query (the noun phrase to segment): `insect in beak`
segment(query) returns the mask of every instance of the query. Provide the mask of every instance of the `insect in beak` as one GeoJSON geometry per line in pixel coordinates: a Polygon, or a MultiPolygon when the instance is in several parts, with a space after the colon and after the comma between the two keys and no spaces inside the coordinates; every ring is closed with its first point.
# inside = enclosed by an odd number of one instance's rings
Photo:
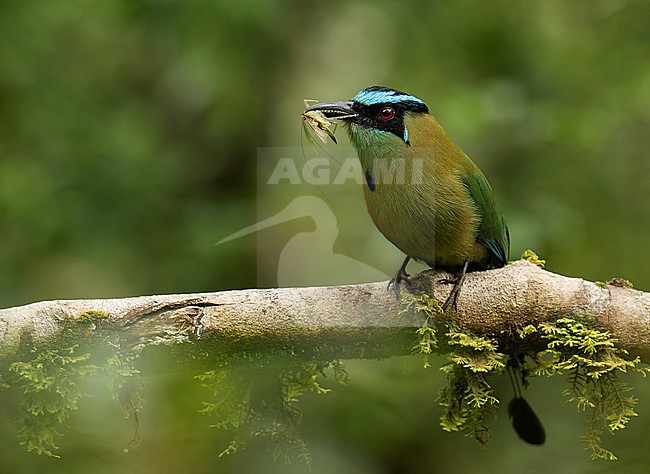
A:
{"type": "MultiPolygon", "coordinates": [[[[335,134],[339,118],[340,119],[354,118],[357,114],[350,114],[336,117],[335,119],[330,119],[321,110],[308,110],[302,113],[303,127],[304,132],[311,144],[315,146],[307,125],[323,143],[326,144],[329,137],[336,145],[338,143],[335,134]]],[[[317,100],[305,99],[304,102],[306,108],[309,108],[311,103],[317,103],[317,100]]]]}

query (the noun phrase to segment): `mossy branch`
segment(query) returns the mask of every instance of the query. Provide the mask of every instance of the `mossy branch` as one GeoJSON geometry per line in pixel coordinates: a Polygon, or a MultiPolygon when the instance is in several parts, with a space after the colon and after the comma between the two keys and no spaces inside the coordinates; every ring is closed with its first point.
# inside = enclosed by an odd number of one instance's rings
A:
{"type": "MultiPolygon", "coordinates": [[[[112,327],[136,345],[180,343],[196,339],[241,345],[263,341],[273,347],[289,346],[297,350],[317,350],[323,355],[337,358],[356,357],[376,357],[406,354],[411,349],[414,331],[422,326],[424,316],[420,314],[404,314],[394,293],[386,291],[386,282],[345,286],[240,290],[197,294],[147,296],[118,299],[51,301],[0,310],[0,358],[16,353],[26,339],[35,343],[55,340],[71,322],[85,323],[89,314],[101,315],[103,328],[112,327]]],[[[527,261],[518,261],[499,269],[468,274],[459,299],[456,312],[448,311],[447,317],[477,335],[488,335],[498,341],[500,347],[523,344],[518,332],[527,326],[554,321],[567,315],[577,316],[609,332],[618,342],[618,346],[647,361],[650,355],[650,294],[632,289],[623,284],[597,284],[548,272],[527,261]]],[[[417,275],[412,282],[413,288],[445,300],[452,286],[438,281],[446,275],[429,271],[417,275]]],[[[544,342],[538,338],[527,338],[528,350],[544,349],[544,342]]]]}
{"type": "MultiPolygon", "coordinates": [[[[445,410],[440,420],[444,430],[465,432],[486,445],[491,431],[486,420],[498,403],[487,378],[506,370],[525,387],[528,376],[567,373],[571,387],[564,394],[590,415],[585,437],[594,458],[616,459],[615,455],[601,445],[601,434],[621,430],[635,414],[636,399],[628,394],[631,387],[618,376],[621,371],[648,374],[648,369],[636,366],[650,354],[650,294],[634,290],[626,280],[615,279],[605,284],[564,277],[542,270],[543,262],[532,253],[502,269],[468,274],[456,309],[443,314],[439,301],[446,298],[452,286],[443,282],[449,275],[427,272],[415,276],[400,301],[380,283],[334,287],[246,290],[199,294],[152,296],[120,299],[53,301],[0,310],[0,360],[8,361],[12,379],[24,392],[22,442],[31,451],[55,456],[57,431],[85,393],[76,386],[79,378],[100,371],[111,376],[114,397],[120,402],[125,416],[134,415],[135,435],[124,450],[138,446],[140,438],[138,415],[142,400],[142,386],[137,369],[127,362],[146,348],[200,341],[214,350],[216,368],[200,376],[203,384],[214,391],[215,401],[206,403],[204,412],[218,417],[216,426],[236,428],[236,435],[224,454],[239,450],[250,436],[263,435],[274,443],[274,456],[289,457],[289,448],[297,449],[301,458],[308,461],[310,455],[297,429],[301,413],[294,404],[304,391],[327,392],[317,383],[325,368],[333,368],[338,381],[345,373],[338,359],[391,356],[417,352],[428,366],[428,356],[434,352],[447,355],[447,385],[441,389],[439,401],[445,410]],[[231,368],[239,356],[263,369],[264,377],[242,378],[242,372],[231,368]],[[105,352],[101,366],[84,363],[91,355],[74,353],[80,342],[105,352]],[[273,354],[287,354],[294,357],[275,368],[273,354]],[[266,376],[270,385],[259,392],[252,389],[266,376]],[[242,391],[243,397],[232,398],[223,388],[242,391]]],[[[527,402],[517,398],[507,406],[517,433],[529,443],[542,444],[545,437],[542,426],[531,431],[525,423],[527,402]]]]}

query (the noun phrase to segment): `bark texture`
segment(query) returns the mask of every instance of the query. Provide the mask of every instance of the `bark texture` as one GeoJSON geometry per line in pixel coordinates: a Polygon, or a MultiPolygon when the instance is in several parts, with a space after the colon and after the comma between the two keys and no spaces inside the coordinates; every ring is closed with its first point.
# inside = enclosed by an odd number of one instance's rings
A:
{"type": "MultiPolygon", "coordinates": [[[[245,344],[254,341],[295,350],[321,351],[340,357],[381,357],[408,353],[414,338],[413,330],[422,324],[421,316],[400,314],[401,305],[392,291],[386,292],[387,282],[343,286],[239,290],[208,293],[146,296],[115,299],[48,301],[0,310],[0,356],[16,353],[26,337],[34,344],[55,340],[67,324],[83,319],[84,312],[95,311],[107,315],[101,326],[120,332],[135,344],[183,343],[198,339],[213,343],[245,344]]],[[[584,280],[554,274],[525,261],[519,261],[500,269],[470,273],[462,289],[456,311],[450,310],[445,315],[478,334],[488,334],[506,343],[517,341],[514,329],[545,321],[552,321],[567,315],[583,317],[612,333],[619,340],[619,346],[647,360],[650,355],[650,294],[628,288],[609,285],[602,287],[584,280]]],[[[424,289],[444,302],[452,286],[438,281],[447,274],[424,272],[413,278],[412,286],[424,289]]]]}

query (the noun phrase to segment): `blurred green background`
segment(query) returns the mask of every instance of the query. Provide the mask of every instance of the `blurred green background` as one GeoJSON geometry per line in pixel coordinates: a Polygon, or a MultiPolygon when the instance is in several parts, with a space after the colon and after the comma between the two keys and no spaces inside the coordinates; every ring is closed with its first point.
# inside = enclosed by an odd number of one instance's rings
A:
{"type": "MultiPolygon", "coordinates": [[[[395,87],[423,98],[453,139],[475,160],[489,178],[510,224],[513,259],[530,247],[548,261],[548,270],[597,281],[623,275],[640,289],[650,290],[648,237],[650,233],[650,2],[641,0],[393,2],[387,0],[310,2],[285,0],[142,1],[132,0],[58,2],[5,0],[0,3],[0,302],[2,308],[47,299],[107,297],[273,286],[277,252],[258,252],[254,235],[218,246],[213,243],[259,219],[261,194],[285,193],[284,188],[260,190],[258,175],[258,147],[300,147],[302,99],[343,100],[374,83],[395,87]]],[[[650,388],[636,379],[640,417],[608,444],[623,459],[615,465],[591,462],[579,442],[583,421],[561,398],[562,381],[535,379],[529,397],[548,425],[549,445],[537,450],[524,445],[511,433],[502,411],[490,448],[483,451],[474,441],[439,431],[434,397],[443,379],[433,369],[423,373],[416,359],[350,362],[351,386],[345,391],[305,398],[304,436],[314,453],[313,472],[367,473],[430,472],[639,472],[648,462],[650,388]]],[[[116,443],[92,438],[119,421],[119,409],[99,404],[70,423],[87,431],[62,438],[63,460],[36,458],[18,448],[9,403],[4,403],[1,472],[81,472],[90,458],[96,472],[307,472],[303,464],[273,465],[262,444],[229,459],[215,459],[227,438],[210,431],[204,418],[190,424],[200,395],[174,373],[149,380],[143,443],[137,452],[123,455],[116,443]]],[[[354,194],[326,194],[338,218],[339,232],[335,250],[392,274],[401,254],[383,239],[364,212],[360,188],[354,194]]],[[[501,397],[509,398],[507,382],[503,381],[501,397]]],[[[312,223],[300,221],[297,226],[308,231],[312,223]]]]}

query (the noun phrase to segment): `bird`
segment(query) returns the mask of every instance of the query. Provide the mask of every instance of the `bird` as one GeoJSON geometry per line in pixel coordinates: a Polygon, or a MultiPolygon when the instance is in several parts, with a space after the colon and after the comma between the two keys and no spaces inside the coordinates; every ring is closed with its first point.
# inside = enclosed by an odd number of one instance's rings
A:
{"type": "Polygon", "coordinates": [[[409,282],[409,274],[405,271],[411,259],[425,263],[431,268],[445,270],[455,276],[445,281],[455,284],[443,306],[444,311],[451,303],[455,307],[467,272],[502,267],[507,263],[509,255],[510,235],[504,216],[497,203],[492,187],[478,166],[453,142],[422,100],[410,94],[384,86],[372,86],[363,89],[349,101],[316,103],[304,112],[322,113],[326,118],[342,122],[361,163],[364,179],[363,192],[369,214],[379,231],[407,257],[390,281],[398,295],[401,282],[409,282]]]}
{"type": "MultiPolygon", "coordinates": [[[[451,305],[455,308],[467,272],[503,267],[509,261],[510,235],[505,218],[497,203],[493,189],[479,167],[453,142],[422,100],[408,93],[385,86],[372,86],[363,89],[349,101],[315,103],[307,108],[304,115],[319,118],[321,113],[326,119],[344,124],[350,140],[358,155],[364,177],[363,191],[368,212],[379,231],[407,257],[388,284],[393,286],[398,296],[401,281],[410,282],[406,267],[411,259],[425,263],[432,268],[445,270],[455,276],[444,281],[455,284],[442,307],[444,312],[451,305]]],[[[521,389],[511,373],[515,396],[508,408],[514,428],[521,439],[531,444],[544,444],[545,436],[543,426],[521,394],[521,389]]],[[[314,120],[327,128],[329,121],[314,120]]]]}

